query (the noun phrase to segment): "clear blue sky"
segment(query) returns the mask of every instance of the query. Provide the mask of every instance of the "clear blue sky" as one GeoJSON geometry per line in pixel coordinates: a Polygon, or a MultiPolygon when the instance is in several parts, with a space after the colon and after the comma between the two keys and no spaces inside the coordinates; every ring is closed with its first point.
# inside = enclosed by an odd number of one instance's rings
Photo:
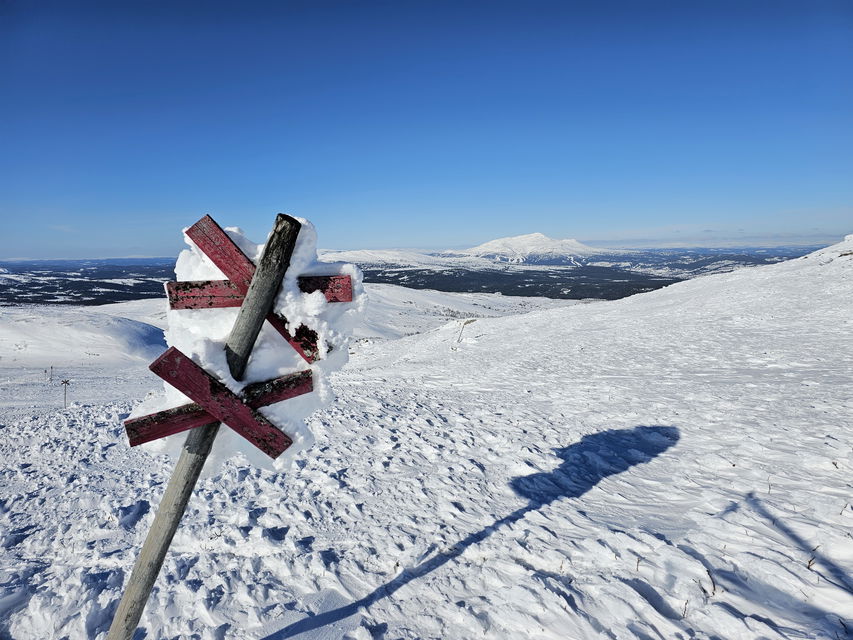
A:
{"type": "Polygon", "coordinates": [[[0,4],[0,257],[79,257],[175,254],[181,245],[179,231],[206,212],[261,239],[279,210],[309,218],[317,225],[323,248],[468,247],[493,238],[537,231],[594,243],[689,243],[829,241],[853,230],[853,4],[847,0],[668,2],[425,2],[183,3],[59,4],[6,0],[0,4]]]}

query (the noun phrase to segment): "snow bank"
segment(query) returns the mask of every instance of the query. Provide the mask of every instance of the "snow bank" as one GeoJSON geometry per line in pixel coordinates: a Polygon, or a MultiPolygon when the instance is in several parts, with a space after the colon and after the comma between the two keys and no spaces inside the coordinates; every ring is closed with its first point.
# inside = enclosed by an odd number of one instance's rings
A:
{"type": "Polygon", "coordinates": [[[154,359],[165,347],[161,329],[149,324],[126,318],[95,314],[83,309],[72,309],[65,307],[0,307],[0,362],[22,367],[77,366],[84,364],[109,364],[154,359]]]}
{"type": "MultiPolygon", "coordinates": [[[[205,471],[212,473],[223,459],[240,452],[255,465],[283,470],[287,468],[296,454],[313,443],[313,437],[303,419],[332,401],[334,396],[328,381],[329,373],[342,367],[348,359],[348,345],[353,328],[358,322],[366,301],[359,270],[351,264],[318,262],[316,251],[316,231],[309,221],[297,218],[302,225],[289,266],[273,308],[288,319],[290,333],[303,324],[317,332],[320,358],[310,365],[266,322],[256,342],[242,382],[231,377],[225,356],[224,345],[239,313],[239,309],[170,310],[167,315],[166,342],[184,353],[236,393],[249,384],[308,369],[312,371],[314,392],[260,409],[262,414],[291,437],[294,444],[274,462],[231,429],[221,429],[205,471]],[[304,293],[299,290],[297,279],[301,275],[350,275],[353,285],[353,303],[328,303],[322,292],[304,293]]],[[[187,248],[178,256],[175,271],[178,281],[225,279],[224,275],[186,235],[187,248]]],[[[137,416],[191,402],[187,397],[165,382],[165,396],[148,397],[133,413],[137,416]]],[[[257,264],[263,251],[263,245],[250,242],[239,228],[233,227],[224,230],[243,252],[257,264]]],[[[187,434],[182,433],[144,445],[152,452],[178,454],[187,434]]]]}

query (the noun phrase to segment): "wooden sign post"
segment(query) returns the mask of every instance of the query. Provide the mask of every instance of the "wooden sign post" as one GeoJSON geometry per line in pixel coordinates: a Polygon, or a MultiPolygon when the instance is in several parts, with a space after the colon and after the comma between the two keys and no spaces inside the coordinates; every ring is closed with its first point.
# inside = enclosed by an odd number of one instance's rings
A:
{"type": "MultiPolygon", "coordinates": [[[[163,563],[165,556],[222,422],[274,458],[292,444],[292,440],[259,413],[257,408],[312,391],[311,371],[306,371],[246,386],[239,396],[173,346],[151,364],[150,369],[190,398],[194,403],[127,421],[125,426],[132,446],[186,430],[190,431],[131,575],[107,635],[107,640],[131,640],[163,563]]],[[[239,307],[240,311],[225,345],[227,363],[233,379],[242,380],[252,349],[265,320],[269,321],[291,346],[309,363],[318,357],[317,334],[303,325],[290,334],[285,318],[273,313],[274,300],[288,268],[301,224],[293,218],[279,213],[257,268],[239,249],[221,228],[207,215],[186,233],[229,279],[224,281],[168,283],[167,289],[172,309],[239,307]]],[[[348,275],[299,278],[301,291],[323,291],[328,301],[352,301],[352,285],[348,275]]]]}

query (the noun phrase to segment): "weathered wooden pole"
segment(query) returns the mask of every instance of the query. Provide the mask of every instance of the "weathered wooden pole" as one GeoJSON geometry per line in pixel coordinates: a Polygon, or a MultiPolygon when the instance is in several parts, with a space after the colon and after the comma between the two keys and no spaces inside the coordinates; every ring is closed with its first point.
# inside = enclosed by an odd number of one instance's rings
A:
{"type": "MultiPolygon", "coordinates": [[[[133,569],[107,635],[107,640],[131,640],[160,570],[166,554],[219,429],[220,423],[214,422],[190,431],[148,534],[133,569]]],[[[234,326],[226,343],[226,355],[231,375],[238,380],[242,379],[255,341],[266,317],[271,311],[283,277],[288,267],[301,225],[297,220],[279,213],[258,265],[234,326]]]]}

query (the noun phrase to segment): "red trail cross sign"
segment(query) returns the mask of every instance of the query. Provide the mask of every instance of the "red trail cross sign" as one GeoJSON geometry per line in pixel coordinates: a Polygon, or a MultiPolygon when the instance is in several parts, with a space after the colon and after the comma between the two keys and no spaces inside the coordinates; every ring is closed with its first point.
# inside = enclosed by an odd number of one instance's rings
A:
{"type": "MultiPolygon", "coordinates": [[[[292,439],[261,414],[258,409],[311,392],[315,386],[311,369],[245,385],[238,394],[173,345],[149,366],[152,371],[190,399],[192,403],[127,420],[125,426],[130,444],[134,446],[183,431],[190,431],[151,528],[133,570],[107,636],[107,640],[129,640],[133,636],[169,545],[221,424],[226,425],[269,456],[275,459],[292,444],[292,439]]],[[[172,310],[239,308],[237,319],[224,346],[228,365],[234,380],[242,380],[254,344],[265,320],[269,323],[306,363],[316,362],[321,353],[317,332],[303,324],[291,330],[286,318],[273,310],[274,301],[290,262],[301,225],[293,218],[280,214],[257,265],[244,254],[224,230],[208,215],[187,230],[186,234],[227,278],[223,280],[170,282],[165,286],[172,310]]],[[[304,293],[322,292],[328,303],[353,301],[353,286],[350,276],[345,275],[297,276],[299,290],[304,293]]]]}
{"type": "MultiPolygon", "coordinates": [[[[244,397],[240,398],[208,374],[185,355],[173,347],[151,364],[151,370],[191,399],[195,403],[126,421],[125,425],[130,445],[134,446],[218,420],[233,429],[272,458],[278,457],[291,443],[290,439],[258,413],[255,409],[312,391],[313,387],[310,370],[261,383],[262,393],[244,388],[244,397]]],[[[187,235],[228,278],[229,280],[168,282],[166,288],[171,309],[209,309],[241,306],[257,268],[217,223],[208,215],[186,230],[187,235]]],[[[290,334],[285,317],[270,311],[265,318],[298,354],[309,363],[315,361],[318,355],[317,334],[303,325],[290,334]]],[[[306,293],[321,291],[328,302],[352,302],[352,284],[349,276],[331,276],[310,276],[298,278],[299,288],[306,293]]]]}

